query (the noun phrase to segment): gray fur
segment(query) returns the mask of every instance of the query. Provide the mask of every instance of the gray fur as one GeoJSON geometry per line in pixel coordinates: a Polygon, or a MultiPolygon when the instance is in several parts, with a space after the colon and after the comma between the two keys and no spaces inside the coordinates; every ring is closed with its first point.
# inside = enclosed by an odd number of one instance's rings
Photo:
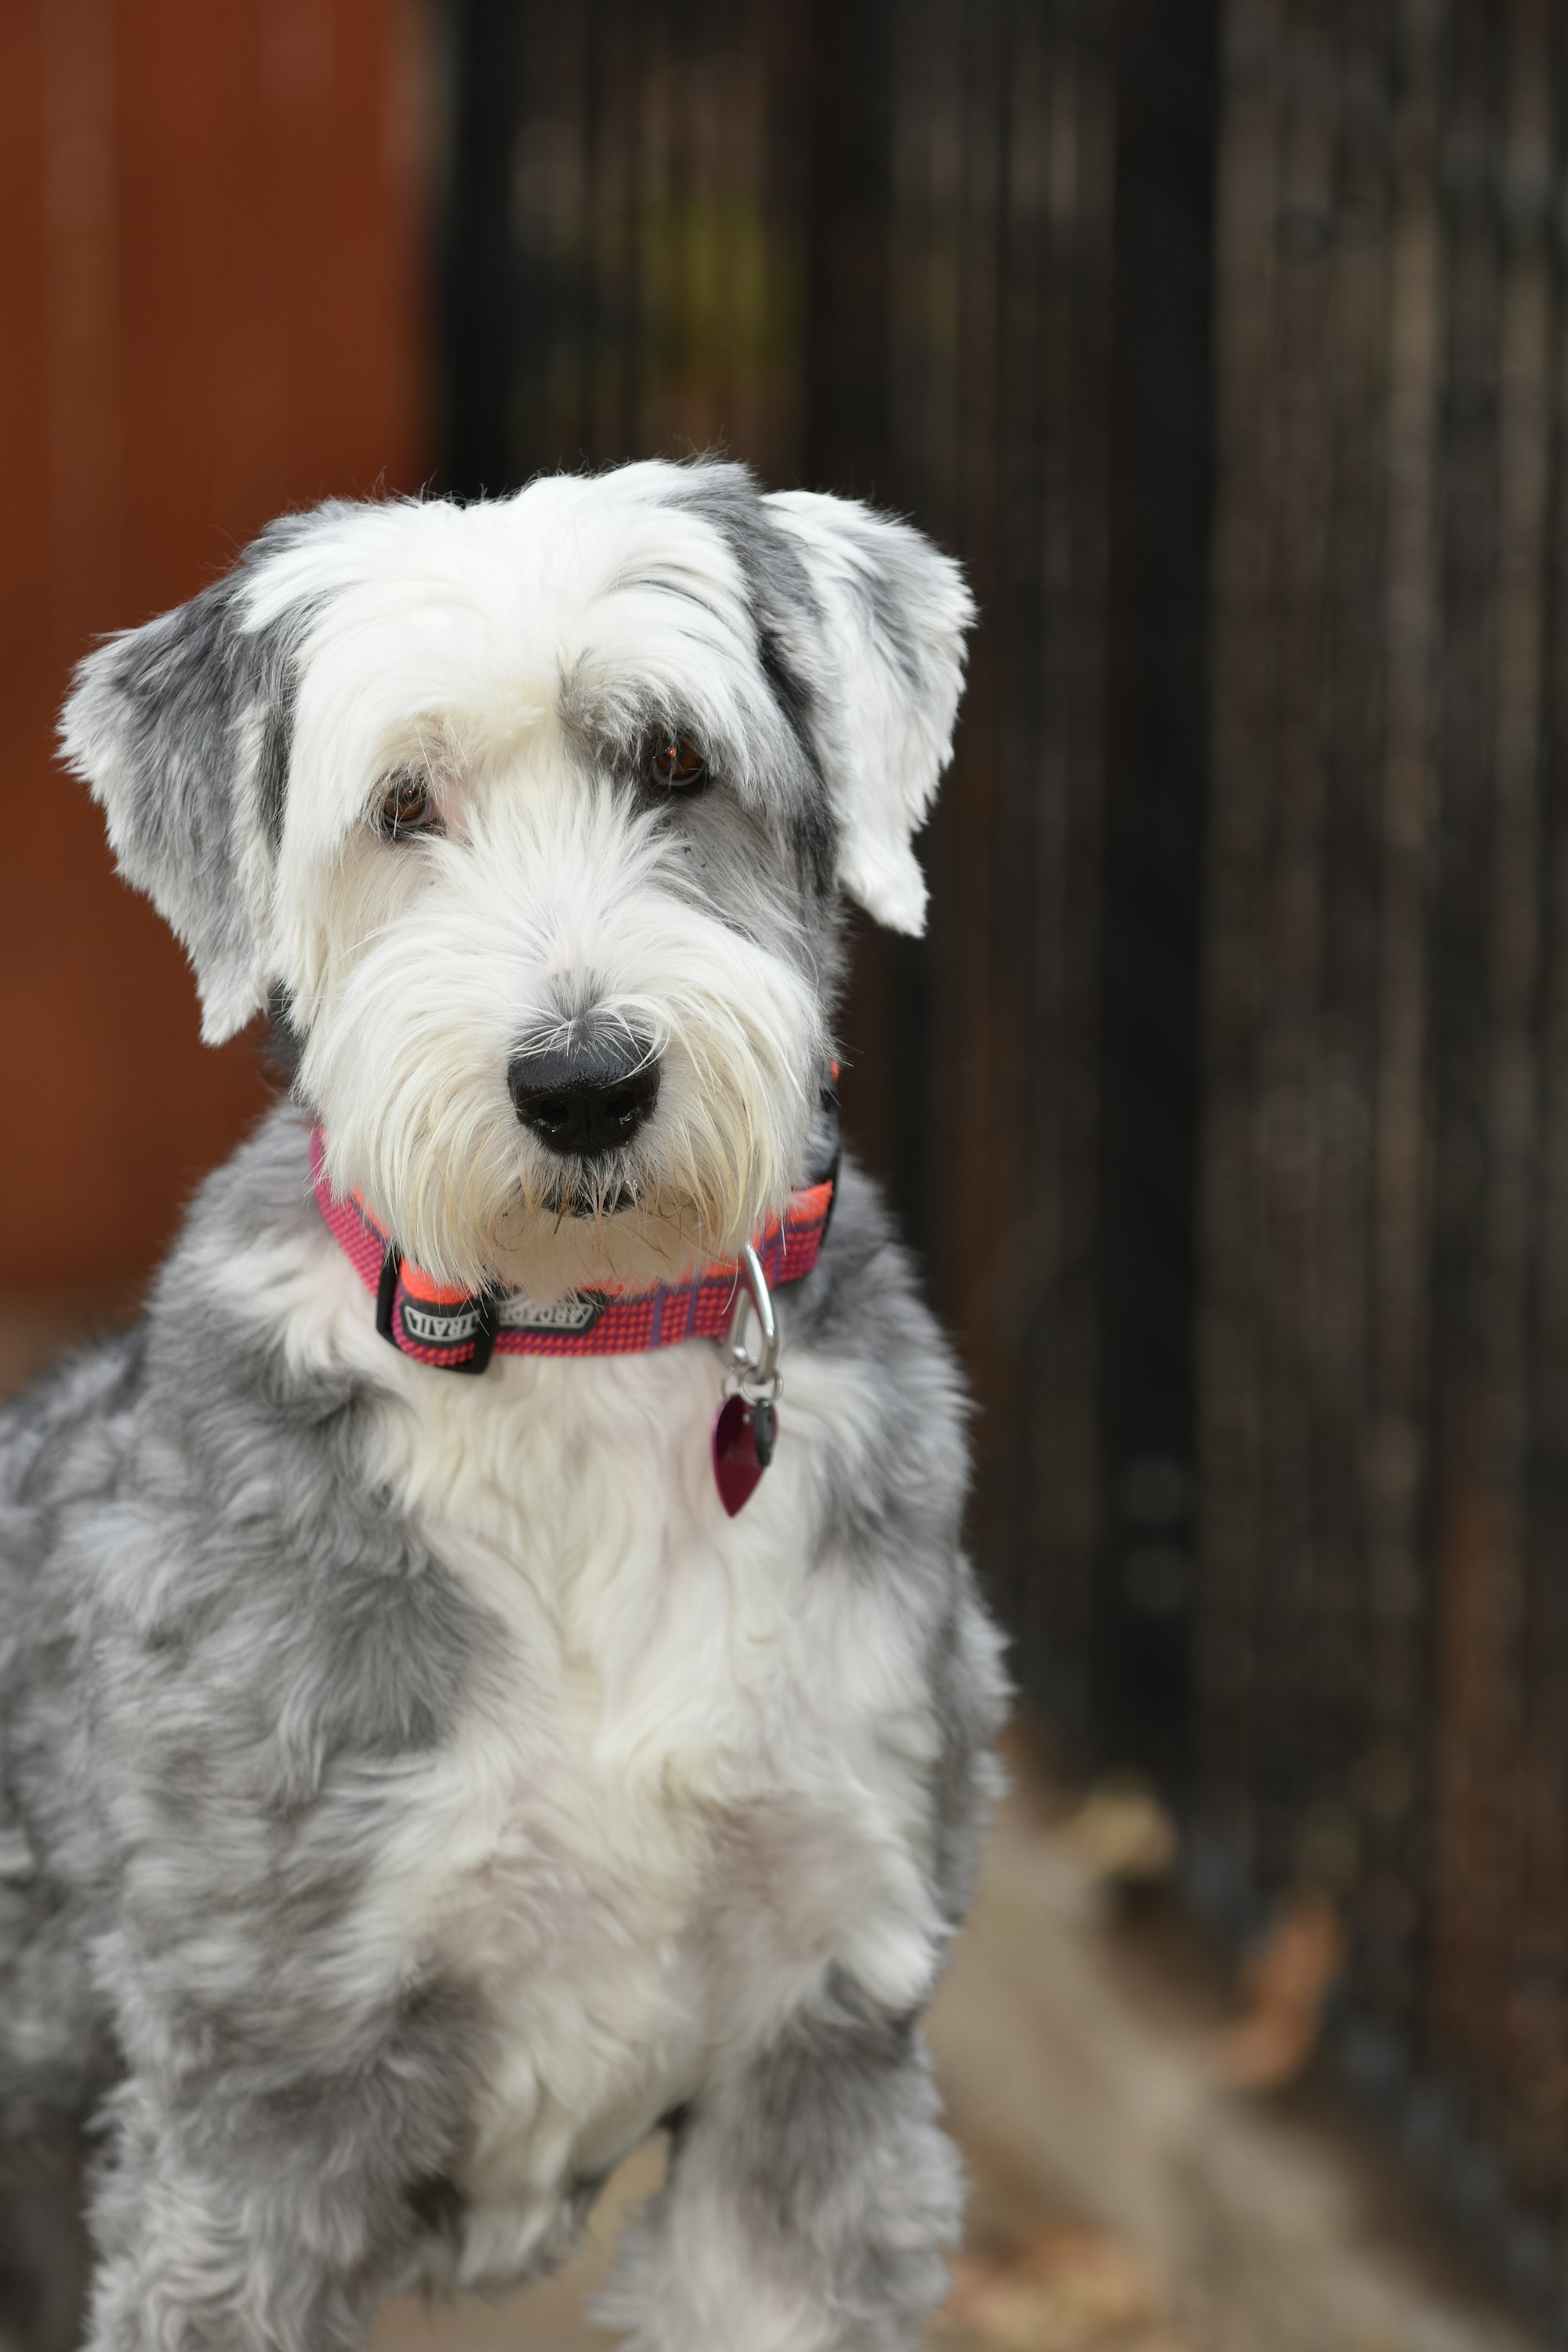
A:
{"type": "MultiPolygon", "coordinates": [[[[833,888],[832,866],[837,828],[826,782],[811,749],[795,729],[789,693],[780,687],[777,667],[771,673],[783,724],[769,763],[765,793],[734,791],[721,750],[713,761],[716,785],[697,798],[649,803],[646,821],[676,835],[689,863],[693,899],[721,906],[745,933],[779,952],[802,958],[825,997],[836,996],[842,972],[841,917],[833,888]]],[[[570,678],[563,684],[560,704],[569,730],[585,763],[636,791],[649,744],[659,728],[680,731],[682,713],[647,708],[603,709],[570,678]]],[[[752,496],[758,536],[767,530],[760,501],[752,496]]]]}
{"type": "MultiPolygon", "coordinates": [[[[823,604],[792,534],[742,465],[705,463],[691,467],[683,500],[714,522],[741,566],[750,587],[763,664],[782,711],[825,788],[806,804],[820,828],[811,845],[818,871],[830,878],[835,841],[834,795],[848,791],[853,758],[847,745],[847,702],[863,681],[844,676],[832,658],[823,604]]],[[[854,559],[845,577],[865,630],[865,661],[885,664],[910,703],[941,702],[938,669],[912,617],[929,597],[944,562],[923,536],[900,522],[846,501],[836,517],[838,536],[854,559]]]]}
{"type": "MultiPolygon", "coordinates": [[[[482,1992],[457,1958],[384,1983],[345,1964],[372,1877],[420,1777],[507,1664],[515,1706],[519,1663],[503,1631],[374,1478],[366,1433],[382,1392],[364,1370],[300,1371],[221,1278],[247,1255],[316,1235],[306,1109],[284,1103],[200,1192],[137,1332],[73,1360],[0,1419],[0,2225],[37,2230],[37,2276],[0,2257],[0,2322],[31,2352],[64,2352],[73,2309],[74,2175],[92,2153],[92,2352],[323,2352],[359,2342],[374,2299],[402,2279],[443,2276],[469,2227],[459,2179],[487,2065],[482,1992]],[[16,2222],[21,2166],[54,2181],[48,2228],[16,2222]]],[[[914,2015],[890,2011],[841,1967],[783,2023],[742,2079],[704,2074],[671,2123],[671,2178],[627,2249],[623,2317],[696,2212],[744,2244],[757,2273],[819,2315],[823,2347],[907,2352],[941,2289],[959,2192],[914,2015]]],[[[870,1184],[847,1163],[822,1263],[789,1297],[790,1339],[864,1374],[875,1425],[829,1449],[818,1525],[801,1531],[816,1575],[874,1590],[923,1661],[937,1750],[920,1788],[927,1891],[950,1928],[967,1897],[986,1793],[998,1675],[959,1536],[965,1473],[962,1385],[870,1184]]],[[[155,895],[204,969],[246,955],[236,798],[275,845],[298,640],[237,632],[231,583],[92,659],[74,720],[77,744],[115,732],[121,860],[155,895]],[[236,793],[236,746],[247,726],[260,754],[236,793]]],[[[695,897],[805,971],[829,1003],[841,974],[840,915],[826,885],[835,821],[823,775],[833,682],[810,656],[810,583],[738,469],[707,469],[700,485],[750,569],[760,624],[776,637],[781,726],[772,813],[731,794],[649,815],[681,831],[695,897]]],[[[535,2267],[564,2254],[603,2174],[564,2179],[558,2222],[535,2267]]],[[[586,705],[572,714],[583,754],[601,769],[628,753],[586,705]]]]}
{"type": "Polygon", "coordinates": [[[67,761],[104,799],[119,864],[127,879],[150,896],[188,950],[205,997],[229,1001],[244,989],[254,961],[258,912],[247,866],[274,861],[282,832],[297,686],[296,654],[311,613],[303,608],[289,623],[250,631],[241,625],[244,589],[257,567],[338,510],[328,505],[312,516],[283,519],[263,532],[234,572],[158,620],[110,638],[81,665],[60,735],[67,761]]]}
{"type": "Polygon", "coordinates": [[[837,705],[839,690],[823,645],[823,618],[806,568],[788,537],[771,515],[748,467],[709,463],[690,468],[683,499],[717,526],[747,580],[756,623],[761,656],[782,716],[798,745],[811,782],[800,793],[795,838],[800,862],[825,898],[831,888],[837,827],[826,771],[840,761],[837,705]]]}
{"type": "MultiPolygon", "coordinates": [[[[772,688],[785,739],[769,761],[765,794],[741,793],[735,803],[788,850],[799,884],[820,916],[831,899],[837,827],[823,765],[823,747],[835,745],[832,703],[836,689],[822,645],[822,615],[800,556],[771,514],[749,467],[707,460],[681,468],[676,502],[700,514],[719,531],[748,585],[763,667],[772,688]]],[[[606,744],[606,730],[589,707],[577,704],[569,682],[563,704],[590,748],[622,763],[638,748],[642,734],[657,723],[680,725],[679,711],[647,711],[642,727],[626,728],[624,716],[606,744]]]]}
{"type": "Polygon", "coordinates": [[[668,2182],[623,2247],[620,2274],[602,2314],[612,2322],[630,2316],[661,2229],[695,2180],[731,2226],[739,2221],[754,2247],[758,2270],[787,2290],[808,2279],[834,2341],[864,2352],[907,2352],[947,2288],[945,2256],[957,2241],[962,2198],[956,2155],[942,2131],[930,2060],[912,2018],[879,2015],[848,1983],[832,1984],[815,2011],[796,2019],[743,2083],[696,2111],[679,2137],[668,2182]]]}
{"type": "MultiPolygon", "coordinates": [[[[286,1108],[204,1190],[154,1296],[143,1334],[69,1366],[0,1423],[5,1758],[0,1836],[26,1842],[30,1874],[7,1883],[0,1958],[0,2114],[15,2127],[101,2110],[111,2137],[99,2199],[99,2343],[152,2343],[156,2312],[179,2343],[349,2343],[374,2289],[395,2272],[460,2139],[472,2058],[464,1987],[450,1981],[409,1986],[395,2005],[362,2009],[333,1987],[337,1939],[397,1790],[397,1767],[441,1739],[490,1653],[484,1623],[356,1469],[354,1428],[368,1399],[353,1382],[300,1384],[207,1295],[213,1258],[316,1213],[301,1189],[304,1125],[286,1108]],[[267,2246],[251,2249],[246,2310],[160,2307],[155,2254],[171,2173],[222,2237],[242,2197],[267,2215],[267,2246]]],[[[994,1701],[990,1672],[962,1638],[973,1594],[954,1551],[960,1455],[954,1376],[869,1186],[847,1168],[824,1264],[790,1300],[793,1328],[902,1373],[876,1440],[886,1485],[852,1497],[847,1475],[820,1546],[896,1584],[925,1634],[947,1759],[931,1792],[943,1909],[956,1919],[973,1862],[994,1701]]],[[[910,2020],[883,2018],[845,1986],[827,2013],[802,2018],[755,2084],[756,2102],[708,2119],[699,2096],[676,2172],[700,2133],[724,2132],[725,2164],[793,2259],[820,2259],[850,2306],[924,2313],[952,2221],[953,2183],[910,2020]],[[898,2183],[886,2243],[844,2231],[847,2169],[898,2183]],[[931,2219],[911,2240],[909,2200],[931,2219]]],[[[903,2343],[889,2315],[857,2342],[903,2343]]]]}

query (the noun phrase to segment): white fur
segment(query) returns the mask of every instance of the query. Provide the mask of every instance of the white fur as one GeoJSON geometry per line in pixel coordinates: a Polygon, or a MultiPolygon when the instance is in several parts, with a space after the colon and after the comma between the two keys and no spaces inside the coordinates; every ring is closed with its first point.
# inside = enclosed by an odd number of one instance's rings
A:
{"type": "MultiPolygon", "coordinates": [[[[458,784],[503,768],[549,724],[563,688],[629,709],[649,689],[693,723],[724,761],[732,788],[755,805],[783,719],[759,658],[758,624],[736,556],[712,521],[685,502],[686,469],[651,461],[596,477],[545,477],[510,499],[468,508],[415,500],[324,509],[286,545],[265,551],[241,583],[245,625],[252,632],[304,622],[289,805],[281,851],[271,859],[255,807],[261,711],[241,712],[231,751],[234,845],[244,932],[205,960],[192,936],[193,873],[161,835],[145,838],[137,761],[122,731],[116,669],[141,633],[112,639],[84,662],[60,725],[64,756],[105,806],[110,839],[131,880],[149,890],[194,952],[208,1041],[219,1043],[261,1009],[279,980],[311,1003],[342,937],[330,907],[331,878],[363,826],[380,776],[409,761],[442,766],[458,784]]],[[[813,582],[814,624],[796,614],[780,624],[835,706],[825,770],[839,826],[842,887],[883,924],[914,932],[924,927],[925,887],[910,845],[950,754],[973,604],[957,566],[905,528],[849,501],[795,491],[763,501],[773,523],[796,544],[813,582]],[[903,625],[891,643],[865,591],[892,571],[903,625]]]]}
{"type": "Polygon", "coordinates": [[[358,1189],[417,1262],[438,1278],[477,1288],[491,1275],[541,1300],[606,1278],[637,1286],[679,1276],[694,1258],[732,1253],[792,1190],[823,1041],[818,1011],[801,974],[664,887],[668,844],[631,804],[576,772],[558,743],[531,760],[516,756],[451,799],[454,835],[393,848],[362,828],[317,894],[321,977],[299,1000],[310,1024],[302,1085],[321,1109],[337,1189],[358,1189]],[[504,1085],[507,1057],[521,1038],[545,1036],[589,1008],[600,1022],[641,1031],[662,1052],[660,1101],[637,1156],[646,1172],[636,1213],[601,1220],[538,1214],[538,1189],[558,1179],[558,1166],[519,1124],[504,1085]]]}
{"type": "Polygon", "coordinates": [[[904,1619],[870,1581],[809,1569],[819,1516],[816,1459],[829,1431],[840,1447],[866,1413],[858,1374],[801,1345],[790,1349],[786,1444],[744,1514],[728,1520],[714,1488],[707,1436],[721,1393],[721,1351],[702,1342],[628,1359],[500,1360],[484,1382],[437,1379],[375,1338],[363,1286],[323,1227],[295,1246],[213,1265],[213,1284],[282,1339],[299,1370],[351,1362],[384,1390],[370,1465],[497,1626],[491,1675],[456,1743],[412,1771],[343,1966],[378,1987],[437,1960],[458,1968],[479,1990],[490,2025],[489,2092],[461,2186],[476,2209],[452,2285],[500,2287],[561,2250],[573,2179],[609,2168],[697,2084],[738,2071],[837,1964],[894,2012],[928,1999],[945,1941],[931,1901],[922,1787],[936,1739],[924,1676],[904,1619]]]}
{"type": "Polygon", "coordinates": [[[666,503],[672,469],[651,466],[594,480],[555,478],[491,509],[407,505],[353,510],[261,566],[250,592],[250,623],[259,628],[307,598],[327,599],[303,646],[291,782],[264,965],[289,989],[310,1041],[302,1084],[323,1115],[334,1185],[357,1190],[436,1278],[473,1287],[494,1278],[548,1301],[592,1278],[644,1286],[738,1247],[791,1190],[825,1043],[820,1011],[802,972],[700,911],[674,887],[670,845],[630,798],[587,775],[556,714],[563,691],[607,714],[652,696],[698,730],[728,790],[752,796],[783,722],[757,658],[756,635],[734,560],[710,525],[666,503]],[[515,1119],[503,1083],[509,1052],[591,1010],[599,1022],[640,1027],[664,1056],[637,1213],[604,1221],[539,1216],[539,1194],[556,1171],[515,1119]],[[447,835],[389,849],[366,823],[388,773],[414,763],[435,782],[447,835]]]}

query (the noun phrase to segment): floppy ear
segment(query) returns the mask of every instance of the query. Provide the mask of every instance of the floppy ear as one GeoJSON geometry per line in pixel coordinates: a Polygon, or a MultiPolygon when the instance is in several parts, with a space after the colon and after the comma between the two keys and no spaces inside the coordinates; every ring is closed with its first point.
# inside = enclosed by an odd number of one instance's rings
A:
{"type": "Polygon", "coordinates": [[[188,950],[200,990],[205,1040],[219,1044],[266,1003],[272,883],[287,781],[295,688],[296,625],[247,627],[247,593],[258,558],[297,535],[300,523],[292,519],[264,535],[236,572],[161,618],[107,641],[79,664],[61,719],[60,739],[67,765],[86,782],[106,811],[110,841],[125,878],[148,894],[188,950]]]}
{"type": "Polygon", "coordinates": [[[924,929],[927,893],[923,875],[910,845],[949,760],[963,678],[965,635],[975,610],[959,566],[914,530],[850,500],[801,491],[770,495],[763,503],[796,548],[821,614],[833,689],[825,708],[819,696],[813,729],[840,830],[839,878],[844,890],[884,926],[918,936],[924,929]]]}

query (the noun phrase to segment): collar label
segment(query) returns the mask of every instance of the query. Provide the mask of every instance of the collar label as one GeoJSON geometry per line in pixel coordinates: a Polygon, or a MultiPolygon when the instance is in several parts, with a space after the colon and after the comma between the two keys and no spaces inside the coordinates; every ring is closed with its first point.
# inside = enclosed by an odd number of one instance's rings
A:
{"type": "MultiPolygon", "coordinates": [[[[519,1295],[510,1295],[502,1300],[497,1318],[498,1328],[525,1333],[578,1335],[591,1330],[603,1315],[606,1302],[601,1296],[576,1295],[540,1306],[519,1295]]],[[[406,1337],[420,1344],[437,1347],[458,1346],[474,1338],[479,1327],[479,1305],[470,1298],[448,1306],[418,1302],[403,1294],[399,1301],[400,1318],[406,1337]]]]}
{"type": "Polygon", "coordinates": [[[604,1314],[606,1303],[603,1297],[592,1294],[573,1295],[545,1306],[539,1306],[514,1293],[502,1300],[498,1319],[501,1328],[528,1332],[577,1334],[591,1330],[604,1314]]]}
{"type": "Polygon", "coordinates": [[[475,1337],[479,1322],[478,1306],[469,1300],[452,1307],[420,1305],[405,1296],[399,1300],[399,1310],[405,1335],[422,1344],[442,1347],[459,1344],[475,1337]]]}

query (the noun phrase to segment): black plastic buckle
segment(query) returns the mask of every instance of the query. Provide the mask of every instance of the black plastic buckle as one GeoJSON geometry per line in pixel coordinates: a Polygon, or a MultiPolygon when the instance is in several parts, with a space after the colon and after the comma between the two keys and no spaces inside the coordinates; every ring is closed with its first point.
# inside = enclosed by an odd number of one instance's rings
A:
{"type": "Polygon", "coordinates": [[[819,1104],[825,1128],[823,1147],[807,1176],[807,1183],[813,1185],[826,1181],[832,1187],[824,1218],[819,1248],[826,1244],[837,1201],[842,1159],[839,1109],[836,1085],[832,1072],[825,1069],[819,1077],[819,1104]]]}
{"type": "Polygon", "coordinates": [[[397,1343],[392,1322],[397,1283],[402,1265],[402,1255],[395,1244],[387,1243],[378,1286],[375,1317],[375,1327],[379,1335],[395,1347],[397,1343]]]}
{"type": "MultiPolygon", "coordinates": [[[[477,1376],[486,1371],[492,1359],[499,1325],[499,1300],[494,1293],[487,1291],[472,1300],[476,1314],[472,1357],[467,1361],[431,1367],[459,1374],[477,1376]]],[[[402,1255],[395,1244],[387,1244],[377,1290],[375,1325],[378,1334],[395,1347],[399,1346],[393,1322],[397,1286],[403,1262],[402,1255]]]]}

